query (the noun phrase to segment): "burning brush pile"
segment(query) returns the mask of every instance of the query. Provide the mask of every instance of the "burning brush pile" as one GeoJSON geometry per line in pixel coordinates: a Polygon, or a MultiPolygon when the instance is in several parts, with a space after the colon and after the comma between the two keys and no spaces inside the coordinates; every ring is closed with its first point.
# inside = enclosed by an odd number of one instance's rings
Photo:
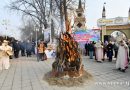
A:
{"type": "Polygon", "coordinates": [[[78,48],[78,44],[69,33],[65,33],[63,34],[62,34],[60,38],[59,39],[59,40],[56,53],[57,53],[56,56],[56,60],[53,62],[52,67],[52,71],[46,75],[45,74],[45,78],[50,84],[57,85],[62,85],[60,86],[64,85],[69,86],[65,84],[68,84],[71,86],[80,85],[80,84],[85,82],[83,81],[92,77],[89,73],[85,71],[83,66],[81,56],[78,48]],[[70,84],[68,83],[72,83],[70,84]]]}

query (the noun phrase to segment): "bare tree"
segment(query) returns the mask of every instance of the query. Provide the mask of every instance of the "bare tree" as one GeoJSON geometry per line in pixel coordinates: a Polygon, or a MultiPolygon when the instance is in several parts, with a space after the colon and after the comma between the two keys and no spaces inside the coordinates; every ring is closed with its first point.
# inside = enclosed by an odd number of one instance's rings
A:
{"type": "MultiPolygon", "coordinates": [[[[74,10],[74,6],[76,3],[76,1],[74,0],[16,0],[12,1],[8,7],[12,10],[20,12],[22,12],[23,17],[26,19],[28,17],[30,17],[33,22],[35,22],[36,26],[38,26],[40,33],[41,34],[43,30],[43,29],[47,29],[49,25],[48,26],[48,22],[50,18],[50,14],[52,14],[58,18],[60,18],[61,27],[61,31],[65,30],[65,26],[64,23],[68,16],[67,17],[67,12],[68,8],[70,10],[74,10]]],[[[50,22],[51,20],[51,38],[54,38],[54,29],[55,27],[54,22],[51,18],[50,22]]]]}
{"type": "Polygon", "coordinates": [[[12,2],[11,2],[9,6],[9,7],[11,10],[15,10],[23,13],[23,16],[30,16],[35,22],[39,28],[40,31],[42,31],[44,27],[45,29],[48,27],[47,18],[48,14],[49,16],[49,7],[48,9],[49,5],[49,1],[47,0],[16,0],[12,2]]]}
{"type": "Polygon", "coordinates": [[[68,26],[69,28],[68,17],[68,10],[70,14],[72,12],[75,11],[75,6],[79,5],[77,4],[78,2],[77,1],[79,0],[55,0],[57,7],[58,8],[60,13],[61,27],[61,31],[63,31],[65,29],[67,31],[69,30],[68,26]],[[65,26],[64,24],[65,21],[65,26]],[[70,11],[71,11],[71,12],[70,12],[70,11]]]}
{"type": "Polygon", "coordinates": [[[24,40],[35,40],[35,36],[34,25],[35,25],[33,21],[32,23],[31,20],[27,20],[26,23],[27,24],[25,24],[20,28],[19,28],[21,31],[21,39],[24,40]]]}

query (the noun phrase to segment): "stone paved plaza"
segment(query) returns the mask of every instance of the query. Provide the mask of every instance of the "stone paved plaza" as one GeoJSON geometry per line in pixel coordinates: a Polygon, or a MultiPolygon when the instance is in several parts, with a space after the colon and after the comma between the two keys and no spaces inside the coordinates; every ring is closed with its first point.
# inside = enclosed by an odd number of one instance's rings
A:
{"type": "Polygon", "coordinates": [[[50,86],[47,82],[43,80],[43,76],[49,71],[51,70],[51,65],[54,60],[50,60],[37,62],[35,57],[28,58],[26,57],[21,57],[18,59],[12,59],[11,62],[11,66],[9,70],[6,70],[0,71],[0,90],[130,90],[130,68],[125,72],[127,73],[120,72],[117,70],[115,70],[115,61],[111,62],[108,62],[106,61],[102,63],[98,63],[93,60],[89,60],[88,57],[83,57],[83,62],[85,69],[86,70],[93,75],[93,81],[89,84],[85,83],[83,86],[79,87],[66,87],[50,86]]]}

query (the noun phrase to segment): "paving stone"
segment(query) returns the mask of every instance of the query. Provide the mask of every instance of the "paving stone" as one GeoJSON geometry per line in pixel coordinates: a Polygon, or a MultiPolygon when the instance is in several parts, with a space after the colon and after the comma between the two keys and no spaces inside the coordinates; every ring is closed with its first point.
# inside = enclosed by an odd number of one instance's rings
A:
{"type": "Polygon", "coordinates": [[[11,66],[9,70],[6,70],[0,71],[0,90],[130,90],[130,86],[124,86],[122,85],[118,86],[110,85],[112,86],[100,85],[95,85],[95,82],[111,82],[109,81],[116,82],[129,81],[130,83],[130,69],[127,70],[126,73],[123,73],[113,69],[115,69],[115,62],[108,62],[106,61],[102,63],[98,63],[93,60],[89,60],[88,57],[83,57],[83,62],[85,70],[86,70],[93,75],[94,79],[94,82],[90,85],[84,84],[84,86],[80,87],[65,87],[51,86],[45,81],[43,81],[43,77],[47,72],[51,71],[52,67],[51,67],[54,60],[49,60],[45,61],[37,62],[35,57],[34,56],[29,58],[25,57],[21,57],[17,59],[12,59],[11,62],[11,66]]]}
{"type": "Polygon", "coordinates": [[[32,86],[33,90],[43,90],[43,88],[39,85],[34,85],[32,86]]]}
{"type": "Polygon", "coordinates": [[[0,90],[11,90],[11,87],[2,87],[0,90]]]}
{"type": "MultiPolygon", "coordinates": [[[[29,87],[23,87],[22,90],[33,90],[31,86],[27,86],[29,87]]],[[[37,90],[38,90],[38,89],[37,88],[37,90]]]]}

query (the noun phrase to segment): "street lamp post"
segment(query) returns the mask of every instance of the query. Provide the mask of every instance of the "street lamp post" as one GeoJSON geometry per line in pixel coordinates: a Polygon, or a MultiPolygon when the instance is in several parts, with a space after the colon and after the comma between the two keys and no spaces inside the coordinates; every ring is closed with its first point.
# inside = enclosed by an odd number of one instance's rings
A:
{"type": "Polygon", "coordinates": [[[37,61],[39,61],[38,58],[38,48],[37,50],[38,44],[38,33],[39,29],[36,27],[35,26],[36,38],[36,51],[37,61]]]}
{"type": "Polygon", "coordinates": [[[32,41],[32,37],[33,33],[31,31],[31,43],[32,41]]]}

